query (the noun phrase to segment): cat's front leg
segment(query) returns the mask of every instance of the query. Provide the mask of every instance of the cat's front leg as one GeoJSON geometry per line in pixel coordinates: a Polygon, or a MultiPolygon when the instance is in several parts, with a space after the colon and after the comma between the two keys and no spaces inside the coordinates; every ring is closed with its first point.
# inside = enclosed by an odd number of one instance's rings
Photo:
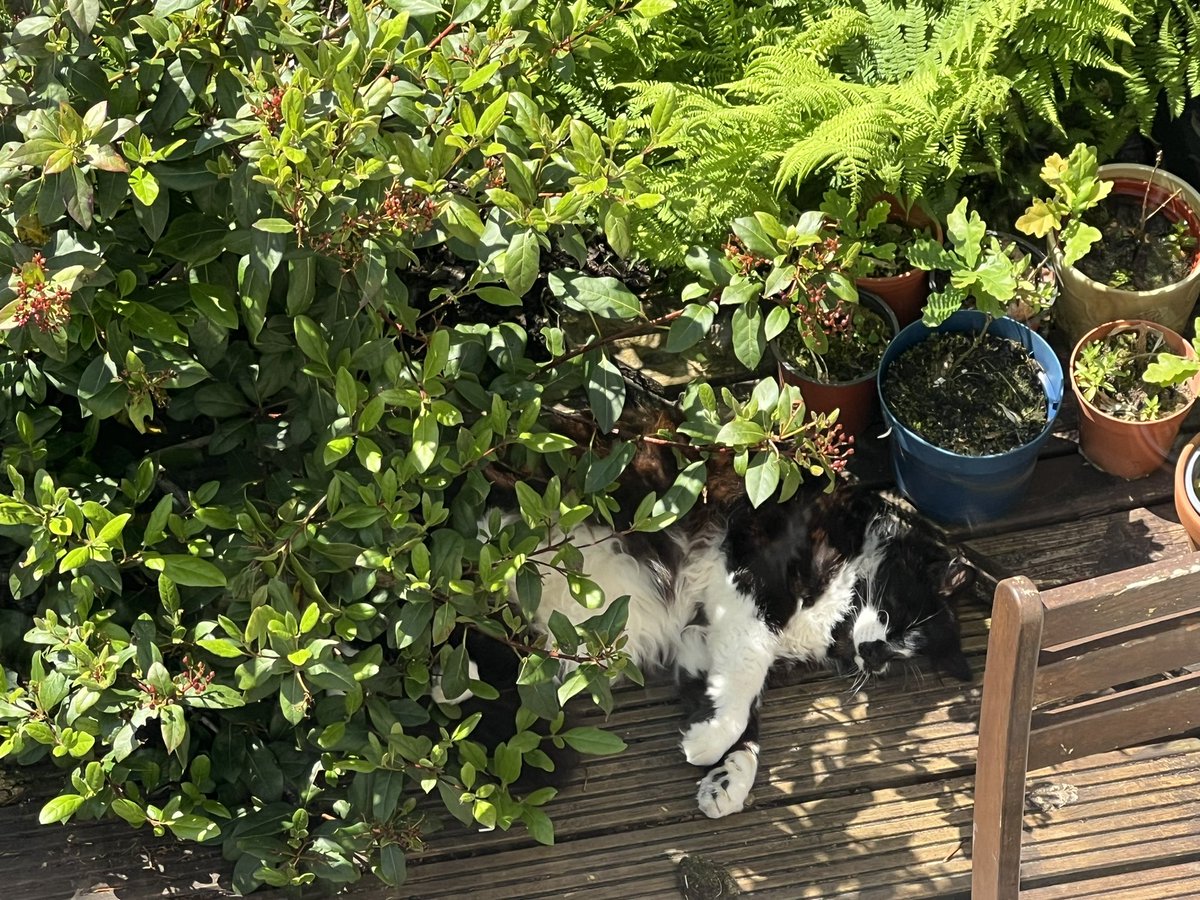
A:
{"type": "Polygon", "coordinates": [[[707,674],[705,691],[710,712],[708,717],[689,726],[684,733],[680,746],[690,764],[709,766],[721,760],[747,729],[753,709],[775,657],[775,641],[767,625],[754,615],[744,615],[733,621],[716,619],[711,623],[707,637],[711,668],[707,674]]]}
{"type": "Polygon", "coordinates": [[[719,764],[711,769],[699,783],[697,798],[699,808],[709,818],[719,818],[739,812],[743,809],[757,774],[759,757],[758,732],[758,705],[752,711],[747,728],[719,764]]]}

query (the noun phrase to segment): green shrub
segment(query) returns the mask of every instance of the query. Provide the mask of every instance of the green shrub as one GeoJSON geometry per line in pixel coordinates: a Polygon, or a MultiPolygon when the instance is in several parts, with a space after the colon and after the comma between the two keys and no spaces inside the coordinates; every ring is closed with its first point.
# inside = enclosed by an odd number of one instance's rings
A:
{"type": "MultiPolygon", "coordinates": [[[[581,691],[607,709],[612,676],[634,673],[621,652],[622,603],[548,647],[506,602],[510,582],[533,604],[544,566],[568,568],[582,604],[601,601],[569,541],[550,540],[590,515],[612,518],[612,490],[636,448],[636,435],[592,447],[555,431],[552,404],[590,411],[597,434],[611,430],[625,403],[626,383],[609,356],[611,332],[647,326],[641,295],[670,290],[663,277],[631,262],[630,214],[662,200],[644,189],[642,152],[667,123],[665,106],[641,124],[613,117],[598,130],[571,114],[549,71],[568,66],[599,28],[662,13],[670,4],[587,5],[475,0],[329,4],[310,0],[53,0],[13,9],[0,45],[0,264],[0,431],[7,488],[0,496],[0,554],[13,600],[0,603],[0,759],[24,764],[52,758],[70,783],[40,813],[44,823],[112,814],[181,838],[223,841],[237,888],[355,880],[364,865],[394,885],[431,822],[427,793],[462,821],[506,828],[521,821],[538,841],[552,841],[547,789],[518,798],[509,789],[525,769],[548,766],[550,744],[608,754],[623,745],[601,729],[565,727],[561,705],[581,691]],[[508,641],[522,657],[515,738],[491,749],[471,739],[477,720],[430,699],[431,671],[440,670],[444,693],[495,697],[495,687],[469,680],[465,651],[447,639],[465,627],[508,641]],[[522,517],[480,540],[493,464],[514,476],[522,517]],[[559,685],[560,658],[581,663],[559,685]]],[[[745,405],[696,385],[684,401],[690,443],[674,485],[625,512],[637,529],[663,528],[697,501],[710,448],[720,444],[755,481],[755,500],[794,490],[802,475],[829,473],[819,425],[803,424],[795,392],[765,381],[745,405]]],[[[691,305],[660,317],[681,349],[697,342],[711,322],[716,298],[691,296],[691,305]]]]}

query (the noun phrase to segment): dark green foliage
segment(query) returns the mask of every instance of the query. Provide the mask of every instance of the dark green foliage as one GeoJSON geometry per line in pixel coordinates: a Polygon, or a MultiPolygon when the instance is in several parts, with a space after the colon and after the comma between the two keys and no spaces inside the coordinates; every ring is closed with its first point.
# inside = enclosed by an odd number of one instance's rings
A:
{"type": "MultiPolygon", "coordinates": [[[[509,789],[524,770],[547,768],[552,745],[610,754],[623,744],[599,729],[564,727],[560,706],[579,691],[607,709],[612,677],[635,673],[621,650],[621,604],[557,640],[579,668],[557,688],[560,660],[506,602],[513,579],[533,598],[544,566],[570,570],[582,603],[601,599],[564,532],[590,515],[608,518],[631,445],[614,440],[610,457],[559,432],[549,407],[564,403],[609,430],[627,396],[600,327],[643,323],[642,295],[666,287],[632,264],[631,213],[662,201],[644,186],[643,145],[657,142],[657,128],[590,113],[598,128],[562,111],[565,97],[554,77],[604,27],[644,28],[646,16],[625,5],[396,1],[387,4],[193,0],[40,3],[0,38],[0,439],[5,487],[0,496],[0,552],[11,597],[0,604],[0,759],[21,764],[51,758],[64,768],[64,791],[41,811],[45,823],[109,814],[185,839],[223,840],[237,888],[356,880],[362,867],[395,884],[439,806],[467,823],[506,828],[520,821],[543,843],[553,839],[544,790],[517,797],[509,789]],[[509,642],[522,658],[515,738],[490,750],[471,738],[478,719],[431,699],[432,671],[440,670],[444,693],[495,697],[495,687],[469,680],[464,651],[447,639],[467,627],[509,642]],[[521,516],[481,538],[493,464],[515,481],[521,516]]],[[[694,444],[772,455],[777,481],[791,486],[802,469],[778,448],[782,428],[804,437],[800,410],[770,382],[751,404],[721,411],[710,388],[693,389],[686,428],[694,444]]],[[[661,528],[685,513],[701,493],[705,453],[694,451],[676,484],[631,515],[637,529],[661,528]]],[[[799,440],[804,471],[826,472],[817,446],[799,440]]]]}

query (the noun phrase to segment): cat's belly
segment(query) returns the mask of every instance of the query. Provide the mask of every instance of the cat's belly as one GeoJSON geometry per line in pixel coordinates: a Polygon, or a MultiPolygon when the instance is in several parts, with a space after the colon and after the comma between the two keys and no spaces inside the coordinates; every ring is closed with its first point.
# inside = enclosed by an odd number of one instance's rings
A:
{"type": "Polygon", "coordinates": [[[604,595],[603,604],[591,609],[573,595],[567,577],[556,569],[548,569],[542,578],[542,594],[536,617],[539,628],[548,634],[548,619],[555,610],[577,625],[604,611],[610,603],[623,596],[629,597],[625,650],[639,668],[668,667],[680,662],[690,668],[703,645],[702,629],[692,622],[696,606],[678,580],[654,561],[638,559],[626,552],[611,531],[584,525],[572,533],[571,538],[584,555],[583,572],[599,586],[604,595]]]}

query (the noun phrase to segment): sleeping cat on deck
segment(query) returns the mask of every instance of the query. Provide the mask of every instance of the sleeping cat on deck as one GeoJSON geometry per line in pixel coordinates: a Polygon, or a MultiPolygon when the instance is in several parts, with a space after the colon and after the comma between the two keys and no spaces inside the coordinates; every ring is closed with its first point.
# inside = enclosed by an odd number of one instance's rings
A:
{"type": "MultiPolygon", "coordinates": [[[[833,663],[863,678],[884,674],[893,662],[923,655],[940,671],[968,681],[972,675],[961,647],[954,603],[974,579],[975,570],[966,560],[941,544],[934,529],[870,492],[842,486],[829,495],[804,491],[790,502],[753,509],[743,499],[718,512],[696,514],[661,533],[621,535],[604,526],[584,524],[570,536],[583,555],[583,570],[601,586],[608,600],[629,595],[626,650],[639,669],[673,668],[695,712],[683,734],[681,748],[688,762],[710,769],[699,785],[698,804],[706,816],[721,817],[741,810],[758,771],[758,704],[768,672],[776,663],[833,663]]],[[[556,610],[577,624],[598,613],[573,599],[564,575],[551,569],[544,578],[535,624],[548,635],[549,616],[556,610]]]]}

